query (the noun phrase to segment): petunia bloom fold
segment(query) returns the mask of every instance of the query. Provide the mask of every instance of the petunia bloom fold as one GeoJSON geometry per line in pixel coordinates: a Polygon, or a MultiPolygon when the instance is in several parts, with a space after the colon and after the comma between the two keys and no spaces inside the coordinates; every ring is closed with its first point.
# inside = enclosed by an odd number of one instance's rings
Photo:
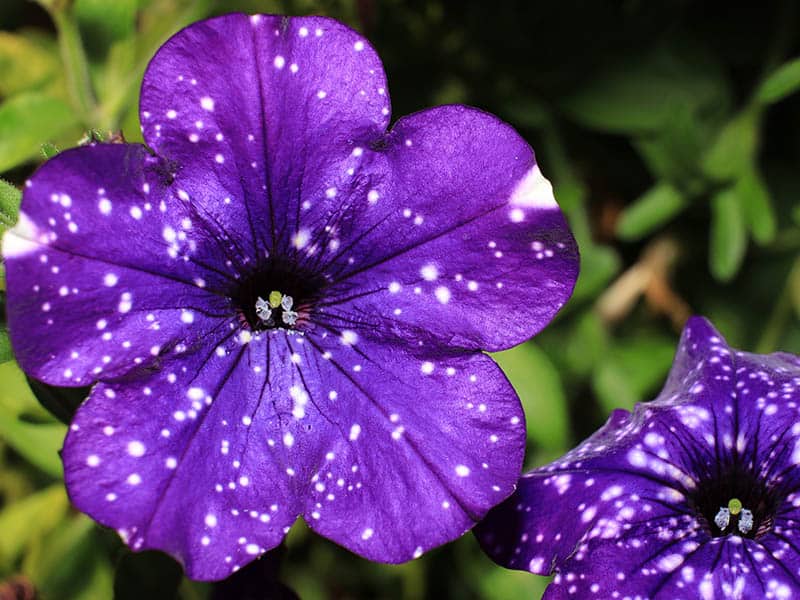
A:
{"type": "Polygon", "coordinates": [[[695,316],[686,326],[665,388],[655,401],[637,405],[632,414],[617,409],[602,429],[559,460],[524,475],[516,492],[488,515],[475,531],[483,548],[498,564],[554,577],[545,598],[739,599],[756,598],[787,599],[800,595],[800,420],[800,358],[789,354],[756,355],[732,349],[707,320],[695,316]]]}
{"type": "Polygon", "coordinates": [[[524,454],[525,424],[519,400],[501,371],[483,351],[512,347],[544,328],[570,296],[579,268],[576,245],[529,146],[512,128],[487,113],[461,106],[436,107],[399,120],[389,130],[390,106],[383,68],[373,48],[357,33],[331,18],[236,15],[196,23],[171,38],[153,58],[143,81],[140,115],[146,145],[102,144],[65,151],[39,169],[26,186],[18,226],[4,238],[10,335],[21,366],[34,377],[56,386],[95,385],[72,422],[63,453],[67,488],[74,505],[119,532],[133,549],[161,548],[181,560],[192,579],[220,579],[279,543],[299,515],[315,530],[367,559],[402,562],[462,534],[513,491],[524,454]]]}

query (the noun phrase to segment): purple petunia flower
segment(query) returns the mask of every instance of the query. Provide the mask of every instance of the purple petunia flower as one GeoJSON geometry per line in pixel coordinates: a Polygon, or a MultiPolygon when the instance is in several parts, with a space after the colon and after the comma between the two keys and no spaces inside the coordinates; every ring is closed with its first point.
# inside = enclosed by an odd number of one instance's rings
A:
{"type": "Polygon", "coordinates": [[[716,330],[703,318],[694,318],[686,325],[667,385],[657,400],[637,406],[632,414],[617,409],[603,428],[561,459],[524,475],[515,494],[492,512],[476,531],[483,548],[500,564],[541,574],[557,573],[547,591],[546,598],[736,599],[797,597],[800,586],[800,358],[789,354],[755,355],[729,348],[716,330]]]}
{"type": "Polygon", "coordinates": [[[385,75],[376,53],[360,35],[330,18],[229,15],[194,24],[169,40],[152,60],[143,82],[140,115],[149,149],[138,145],[98,145],[67,151],[45,164],[26,186],[18,226],[5,237],[9,329],[19,361],[30,375],[56,386],[96,385],[73,419],[63,452],[67,488],[74,505],[119,532],[133,549],[159,548],[180,559],[192,579],[220,579],[279,542],[300,514],[314,530],[365,557],[386,562],[406,561],[463,533],[514,490],[524,453],[525,427],[520,402],[499,368],[482,351],[509,348],[543,329],[571,294],[578,268],[577,248],[529,146],[508,125],[481,111],[456,105],[432,109],[401,119],[388,131],[390,108],[385,75]]]}

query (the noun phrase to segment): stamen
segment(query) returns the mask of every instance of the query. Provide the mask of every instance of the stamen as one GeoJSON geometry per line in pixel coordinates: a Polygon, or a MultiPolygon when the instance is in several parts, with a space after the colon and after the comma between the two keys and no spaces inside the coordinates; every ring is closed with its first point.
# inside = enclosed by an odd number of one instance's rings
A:
{"type": "Polygon", "coordinates": [[[745,534],[752,530],[753,526],[753,515],[751,511],[747,509],[742,509],[739,519],[738,527],[741,533],[745,534]]]}
{"type": "Polygon", "coordinates": [[[256,313],[259,319],[268,323],[272,322],[272,309],[269,303],[262,298],[258,297],[255,307],[256,313]]]}
{"type": "Polygon", "coordinates": [[[714,519],[715,524],[723,531],[726,529],[730,522],[731,511],[727,508],[721,506],[714,519]]]}

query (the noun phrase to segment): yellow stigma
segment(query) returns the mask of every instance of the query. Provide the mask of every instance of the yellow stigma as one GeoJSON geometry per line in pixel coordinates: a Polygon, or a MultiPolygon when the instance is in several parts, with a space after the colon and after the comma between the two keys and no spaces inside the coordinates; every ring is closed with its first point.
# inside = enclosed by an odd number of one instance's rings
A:
{"type": "Polygon", "coordinates": [[[274,309],[280,307],[283,296],[280,291],[271,291],[268,297],[269,306],[274,309]]]}
{"type": "Polygon", "coordinates": [[[732,515],[736,515],[740,513],[743,507],[742,502],[737,498],[733,498],[729,500],[728,507],[729,510],[732,515]]]}

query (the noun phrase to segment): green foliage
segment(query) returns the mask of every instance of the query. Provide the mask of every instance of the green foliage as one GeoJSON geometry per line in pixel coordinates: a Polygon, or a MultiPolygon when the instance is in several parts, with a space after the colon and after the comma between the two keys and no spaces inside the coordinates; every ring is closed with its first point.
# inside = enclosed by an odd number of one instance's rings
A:
{"type": "Polygon", "coordinates": [[[0,326],[0,364],[13,360],[13,355],[8,334],[7,328],[4,326],[0,326]]]}
{"type": "Polygon", "coordinates": [[[56,156],[59,152],[58,148],[54,144],[49,142],[44,142],[40,148],[42,156],[47,160],[56,156]]]}
{"type": "Polygon", "coordinates": [[[713,180],[726,181],[734,178],[744,170],[751,168],[757,147],[759,126],[758,118],[759,114],[756,110],[745,110],[733,118],[723,127],[714,143],[709,149],[702,163],[703,170],[713,180]]]}
{"type": "Polygon", "coordinates": [[[60,83],[59,64],[54,41],[34,30],[19,34],[4,32],[0,31],[0,72],[4,73],[0,81],[0,96],[7,97],[19,93],[36,89],[57,87],[60,83]]]}
{"type": "Polygon", "coordinates": [[[718,67],[711,58],[698,49],[691,53],[677,53],[674,48],[657,48],[650,51],[631,54],[603,69],[583,85],[580,90],[564,99],[561,106],[570,116],[586,126],[613,133],[636,134],[660,131],[670,126],[677,115],[721,107],[727,103],[727,90],[718,67]]]}
{"type": "Polygon", "coordinates": [[[4,531],[0,539],[0,564],[3,570],[8,572],[26,549],[61,523],[66,515],[68,503],[62,484],[57,483],[4,507],[0,513],[0,530],[4,531]]]}
{"type": "Polygon", "coordinates": [[[42,143],[48,140],[59,139],[62,134],[71,129],[76,123],[75,117],[69,107],[63,100],[38,92],[27,92],[15,96],[0,104],[0,172],[5,171],[37,157],[42,143]]]}
{"type": "Polygon", "coordinates": [[[66,429],[63,424],[57,423],[47,416],[42,423],[43,413],[27,384],[25,377],[14,362],[6,362],[0,365],[0,381],[4,382],[0,389],[0,437],[22,457],[50,477],[60,478],[62,474],[61,462],[58,454],[66,429]],[[31,416],[37,418],[32,421],[31,416]]]}
{"type": "Polygon", "coordinates": [[[670,183],[666,182],[659,182],[625,209],[617,223],[617,235],[624,240],[638,240],[651,233],[679,214],[688,204],[687,199],[683,193],[670,183]]]}
{"type": "Polygon", "coordinates": [[[566,445],[568,438],[568,431],[565,396],[559,374],[545,353],[531,341],[506,351],[494,354],[494,358],[514,384],[516,390],[521,400],[527,416],[527,427],[528,437],[531,442],[545,449],[558,450],[566,445]]]}
{"type": "Polygon", "coordinates": [[[638,336],[613,345],[603,357],[593,374],[592,385],[604,410],[609,413],[615,408],[632,409],[636,403],[652,399],[663,384],[675,353],[675,341],[670,337],[653,334],[646,337],[638,336]]]}
{"type": "Polygon", "coordinates": [[[743,260],[747,242],[747,233],[742,198],[735,187],[729,187],[715,194],[711,199],[712,219],[709,252],[710,267],[713,275],[721,281],[728,281],[736,274],[743,260]]]}
{"type": "Polygon", "coordinates": [[[776,219],[769,190],[759,173],[754,169],[745,169],[739,176],[735,186],[736,193],[742,205],[744,215],[754,241],[762,245],[768,244],[774,240],[777,228],[776,219]]]}
{"type": "Polygon", "coordinates": [[[761,84],[756,93],[756,98],[759,102],[766,103],[773,103],[781,100],[800,89],[800,58],[795,58],[777,69],[761,84]]]}

